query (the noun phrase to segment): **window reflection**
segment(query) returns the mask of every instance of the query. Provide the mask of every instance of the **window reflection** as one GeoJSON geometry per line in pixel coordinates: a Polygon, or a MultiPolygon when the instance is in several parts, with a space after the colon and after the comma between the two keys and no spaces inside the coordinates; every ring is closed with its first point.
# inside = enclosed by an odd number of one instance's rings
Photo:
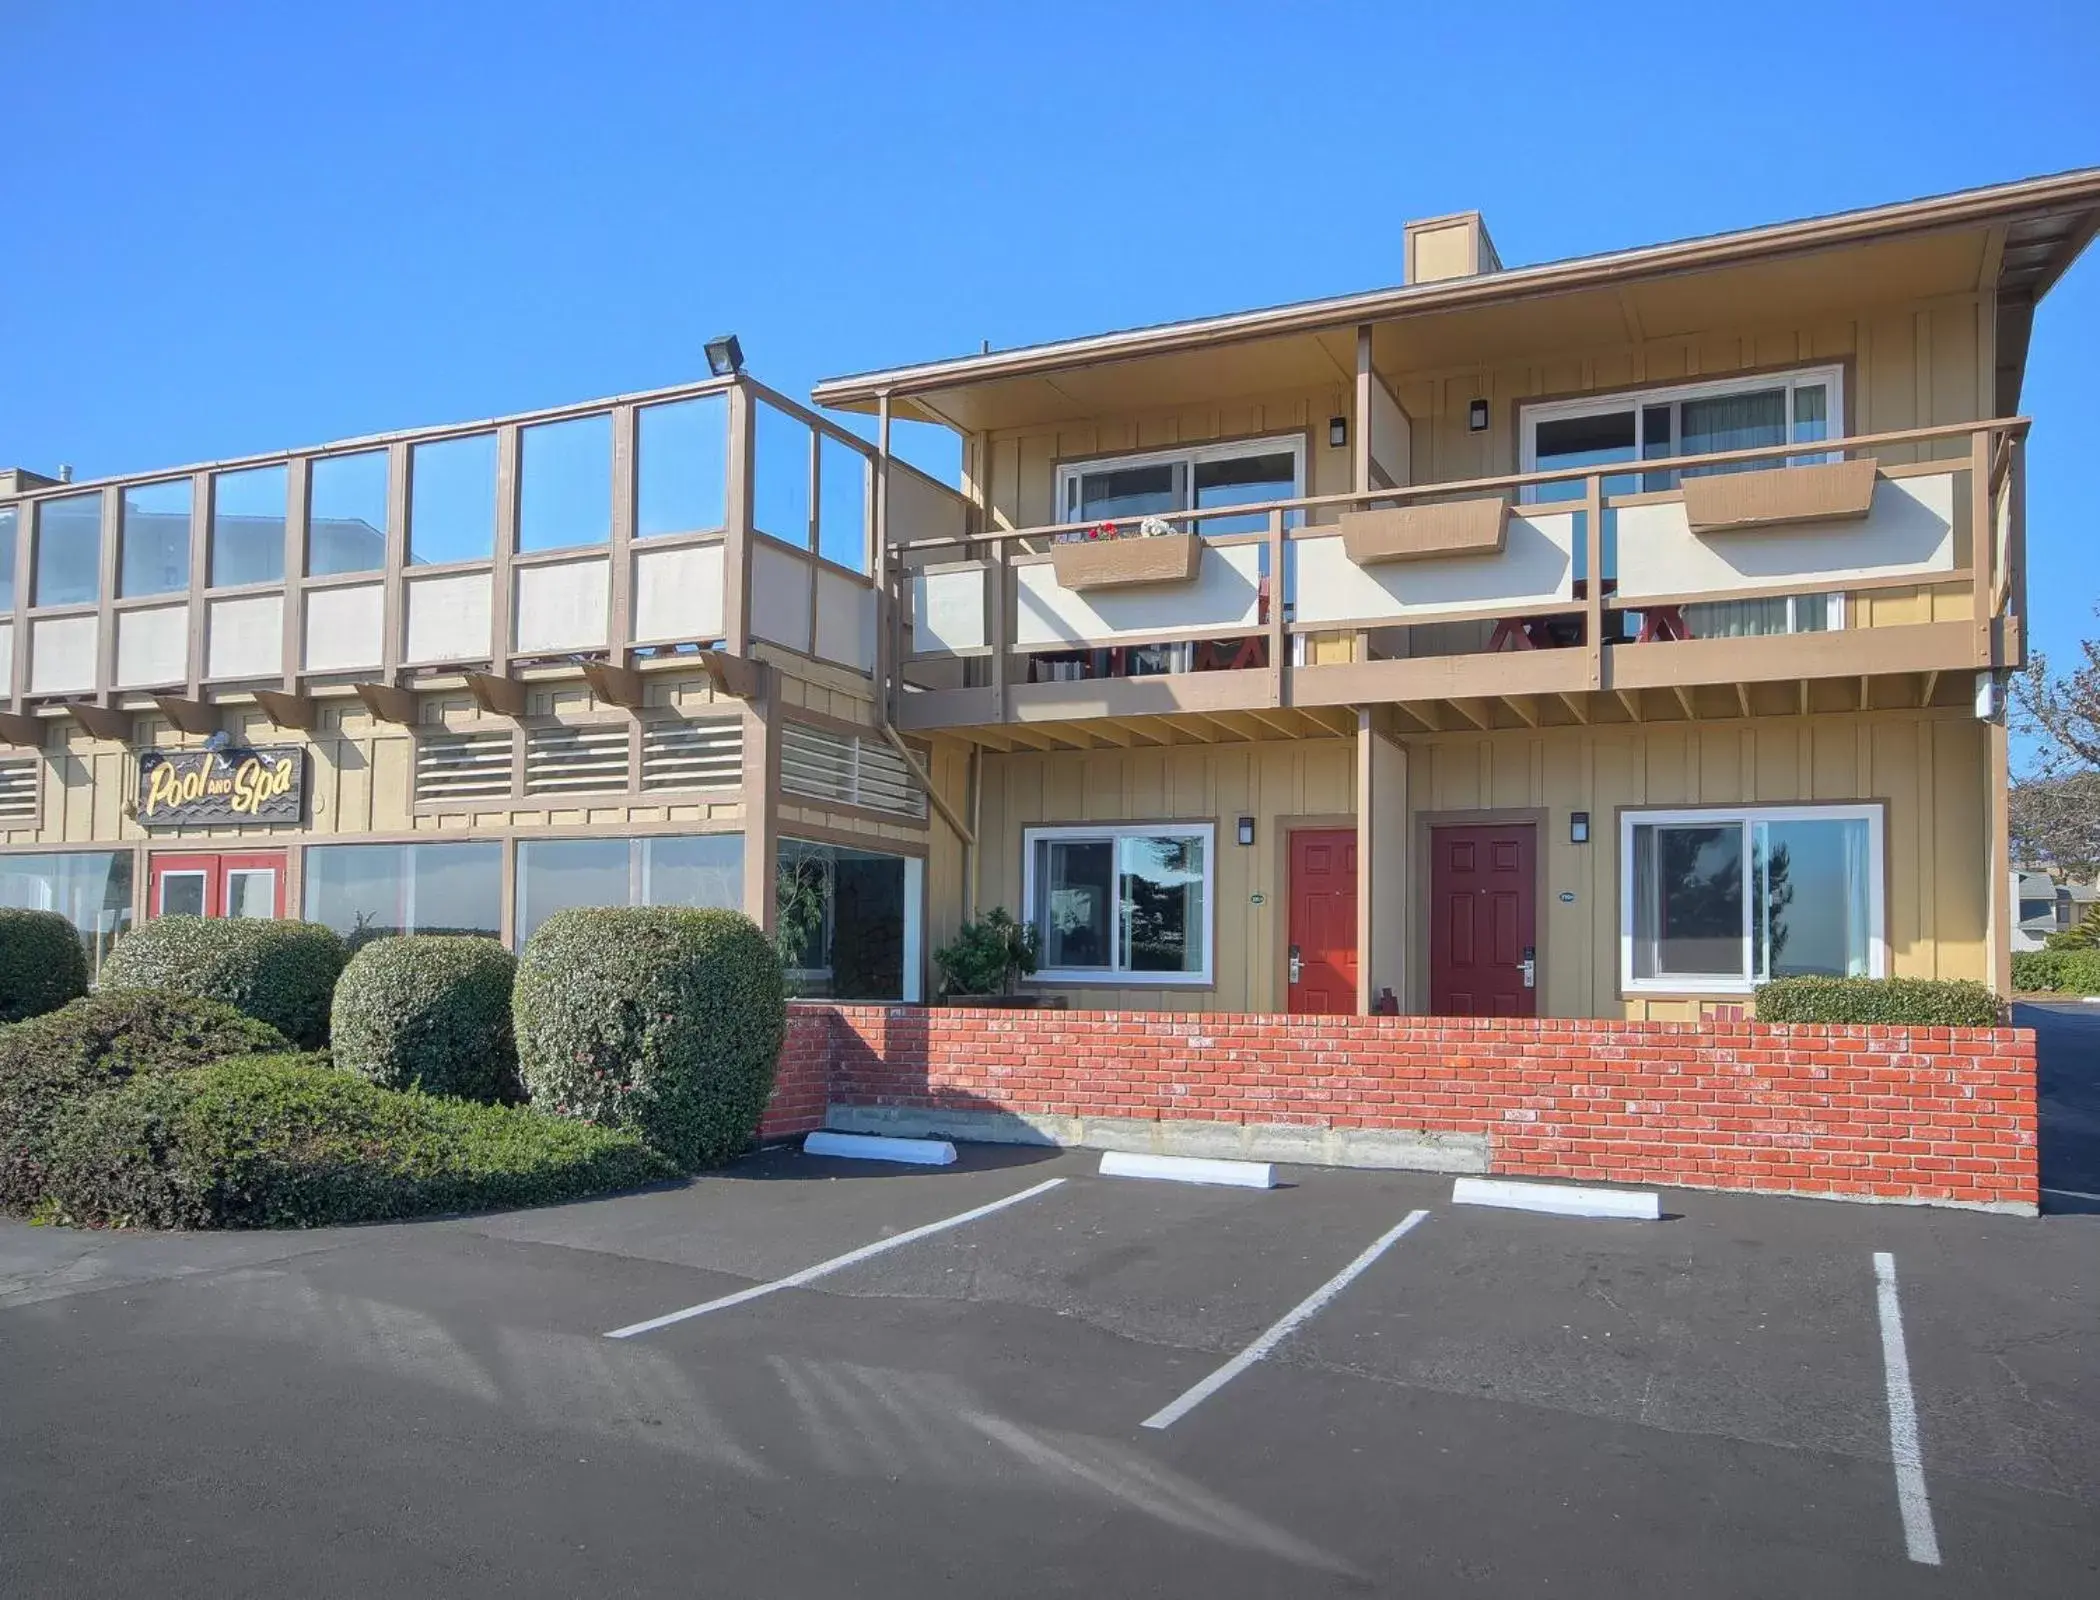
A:
{"type": "Polygon", "coordinates": [[[92,604],[99,599],[102,528],[101,495],[90,493],[41,502],[36,513],[34,605],[42,606],[92,604]]]}
{"type": "Polygon", "coordinates": [[[277,582],[283,579],[286,530],[288,472],[282,465],[218,474],[213,483],[208,582],[214,587],[277,582]]]}
{"type": "Polygon", "coordinates": [[[707,395],[692,400],[645,407],[637,413],[637,536],[643,538],[717,529],[726,523],[727,402],[722,395],[707,395]]]}
{"type": "Polygon", "coordinates": [[[318,458],[311,465],[307,543],[307,572],[314,576],[381,570],[385,562],[388,529],[389,463],[386,451],[318,458]]]}
{"type": "Polygon", "coordinates": [[[497,442],[493,433],[419,444],[412,448],[409,558],[411,565],[430,565],[488,559],[493,555],[497,442]]]}
{"type": "Polygon", "coordinates": [[[118,595],[125,598],[186,591],[188,587],[193,494],[189,479],[126,487],[122,496],[118,595]]]}
{"type": "Polygon", "coordinates": [[[15,601],[16,567],[18,544],[19,514],[15,506],[0,507],[0,612],[13,612],[15,601]]]}

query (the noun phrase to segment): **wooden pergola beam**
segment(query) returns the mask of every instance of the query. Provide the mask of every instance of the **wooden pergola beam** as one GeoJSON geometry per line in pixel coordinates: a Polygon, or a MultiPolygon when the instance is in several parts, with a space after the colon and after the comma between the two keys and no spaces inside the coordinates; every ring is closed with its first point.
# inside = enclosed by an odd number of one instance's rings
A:
{"type": "Polygon", "coordinates": [[[370,714],[379,720],[413,728],[417,721],[417,697],[411,692],[392,685],[377,683],[358,683],[351,686],[370,714]]]}

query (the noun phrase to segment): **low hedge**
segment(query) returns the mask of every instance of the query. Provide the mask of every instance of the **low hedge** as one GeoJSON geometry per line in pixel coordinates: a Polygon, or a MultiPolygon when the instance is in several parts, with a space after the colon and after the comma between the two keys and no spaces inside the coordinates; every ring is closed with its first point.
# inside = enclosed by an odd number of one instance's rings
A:
{"type": "Polygon", "coordinates": [[[104,965],[101,982],[103,989],[163,989],[224,1002],[278,1029],[292,1043],[306,1049],[326,1044],[332,991],[348,957],[341,936],[322,925],[297,921],[163,916],[140,925],[118,941],[104,965]]]}
{"type": "Polygon", "coordinates": [[[41,1198],[53,1129],[69,1106],[118,1088],[138,1075],[188,1071],[230,1057],[285,1050],[286,1042],[278,1031],[223,1004],[159,991],[98,992],[55,1011],[0,1029],[0,1206],[25,1210],[41,1198]]]}
{"type": "Polygon", "coordinates": [[[2012,961],[2014,988],[2023,991],[2042,991],[2088,995],[2100,994],[2100,950],[2082,949],[2047,949],[2039,951],[2013,953],[2012,961]]]}
{"type": "Polygon", "coordinates": [[[87,993],[89,974],[86,955],[78,933],[63,915],[52,911],[0,908],[0,1023],[10,1023],[49,1012],[87,993]]]}
{"type": "Polygon", "coordinates": [[[75,1107],[58,1130],[42,1208],[53,1221],[95,1225],[206,1228],[309,1227],[565,1201],[638,1186],[669,1175],[668,1165],[632,1136],[534,1112],[385,1089],[308,1057],[282,1055],[234,1060],[182,1074],[145,1076],[75,1107]]]}
{"type": "Polygon", "coordinates": [[[1755,1016],[1765,1022],[1883,1025],[1992,1027],[1999,1021],[2001,1006],[1997,996],[1982,983],[1954,980],[1801,977],[1776,980],[1756,988],[1755,1016]]]}
{"type": "Polygon", "coordinates": [[[334,1063],[382,1086],[487,1102],[521,1099],[511,1021],[511,1000],[516,960],[501,944],[487,938],[411,935],[376,938],[351,957],[334,991],[330,1037],[334,1063]]]}
{"type": "Polygon", "coordinates": [[[786,1020],[779,958],[755,924],[737,912],[675,908],[583,908],[558,911],[536,930],[520,958],[513,1007],[521,1075],[535,1107],[637,1133],[682,1168],[695,1168],[733,1155],[752,1139],[772,1088],[786,1020]]]}

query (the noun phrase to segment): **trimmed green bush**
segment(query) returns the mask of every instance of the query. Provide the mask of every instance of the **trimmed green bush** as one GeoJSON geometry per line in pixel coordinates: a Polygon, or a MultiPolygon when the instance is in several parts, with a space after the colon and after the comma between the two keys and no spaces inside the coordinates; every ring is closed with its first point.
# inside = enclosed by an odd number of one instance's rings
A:
{"type": "Polygon", "coordinates": [[[139,1075],[187,1071],[230,1057],[285,1050],[287,1041],[276,1030],[221,1003],[157,991],[99,992],[38,1017],[0,1029],[0,1206],[26,1210],[41,1197],[52,1129],[68,1106],[114,1090],[139,1075]]]}
{"type": "Polygon", "coordinates": [[[378,938],[365,945],[351,958],[334,990],[330,1038],[334,1063],[382,1086],[487,1102],[521,1099],[511,1021],[511,996],[517,961],[501,944],[486,938],[410,935],[378,938]]]}
{"type": "Polygon", "coordinates": [[[1756,988],[1755,1007],[1758,1020],[1768,1022],[1887,1025],[1987,1027],[1997,1025],[2001,1003],[1988,987],[1978,982],[1950,980],[1799,977],[1778,980],[1756,988]]]}
{"type": "Polygon", "coordinates": [[[348,957],[341,937],[322,925],[297,921],[164,916],[144,923],[119,939],[103,967],[102,989],[163,989],[223,1002],[278,1029],[292,1043],[306,1049],[326,1044],[332,991],[348,957]]]}
{"type": "Polygon", "coordinates": [[[631,1136],[518,1108],[488,1106],[383,1088],[304,1056],[237,1059],[183,1074],[144,1077],[75,1107],[58,1128],[43,1203],[52,1219],[77,1224],[197,1228],[308,1227],[564,1201],[638,1186],[669,1175],[668,1164],[631,1136]]]}
{"type": "Polygon", "coordinates": [[[543,1110],[635,1132],[685,1170],[724,1159],[750,1142],[770,1094],[785,1027],[783,979],[776,953],[752,921],[737,912],[673,908],[582,908],[556,912],[532,935],[519,962],[513,1009],[520,1069],[533,1104],[543,1110]]]}
{"type": "Polygon", "coordinates": [[[49,1012],[87,993],[89,975],[85,951],[73,925],[58,912],[0,908],[0,1023],[10,1023],[49,1012]]]}
{"type": "Polygon", "coordinates": [[[2100,950],[2078,949],[2047,949],[2040,951],[2014,953],[2012,959],[2014,988],[2021,991],[2039,991],[2089,995],[2100,994],[2100,950]]]}

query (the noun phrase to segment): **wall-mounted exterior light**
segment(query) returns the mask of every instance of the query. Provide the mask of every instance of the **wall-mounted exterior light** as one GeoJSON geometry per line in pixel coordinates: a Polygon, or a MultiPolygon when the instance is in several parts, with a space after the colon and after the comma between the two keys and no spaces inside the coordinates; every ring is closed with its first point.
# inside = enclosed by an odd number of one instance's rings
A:
{"type": "Polygon", "coordinates": [[[1489,425],[1489,402],[1483,398],[1476,398],[1470,402],[1468,414],[1468,427],[1471,432],[1485,431],[1489,425]]]}
{"type": "Polygon", "coordinates": [[[1330,418],[1328,426],[1328,435],[1330,446],[1343,449],[1348,443],[1348,421],[1346,416],[1338,415],[1330,418]]]}
{"type": "Polygon", "coordinates": [[[1237,840],[1240,846],[1252,846],[1255,841],[1255,818],[1251,816],[1239,816],[1237,823],[1237,840]]]}
{"type": "Polygon", "coordinates": [[[741,373],[744,366],[744,358],[738,337],[733,334],[726,334],[707,341],[704,348],[710,371],[713,376],[720,377],[741,373]]]}
{"type": "Polygon", "coordinates": [[[1590,838],[1590,818],[1587,812],[1578,811],[1571,813],[1570,832],[1570,842],[1574,844],[1587,844],[1590,838]]]}

